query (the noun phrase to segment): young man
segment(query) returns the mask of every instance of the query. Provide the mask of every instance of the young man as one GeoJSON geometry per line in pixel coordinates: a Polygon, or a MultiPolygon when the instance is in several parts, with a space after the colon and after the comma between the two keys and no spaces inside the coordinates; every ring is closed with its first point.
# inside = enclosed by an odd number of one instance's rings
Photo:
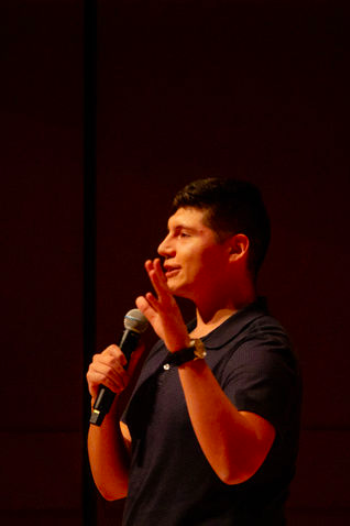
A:
{"type": "Polygon", "coordinates": [[[270,235],[268,218],[259,191],[250,183],[212,178],[193,182],[175,196],[167,235],[158,248],[161,259],[146,262],[145,266],[154,290],[136,299],[136,305],[145,315],[160,339],[146,360],[121,423],[117,418],[119,395],[129,382],[141,351],[134,353],[128,370],[124,371],[125,359],[120,349],[114,344],[95,357],[87,375],[93,402],[100,383],[117,393],[113,407],[100,428],[91,426],[89,437],[89,455],[94,479],[103,496],[111,500],[127,496],[123,524],[129,526],[163,525],[170,526],[285,525],[283,508],[294,472],[297,450],[300,407],[300,381],[297,364],[285,332],[278,322],[268,314],[264,300],[256,298],[256,276],[267,250],[270,235]],[[196,307],[196,321],[185,325],[174,296],[184,297],[193,301],[196,307]]]}

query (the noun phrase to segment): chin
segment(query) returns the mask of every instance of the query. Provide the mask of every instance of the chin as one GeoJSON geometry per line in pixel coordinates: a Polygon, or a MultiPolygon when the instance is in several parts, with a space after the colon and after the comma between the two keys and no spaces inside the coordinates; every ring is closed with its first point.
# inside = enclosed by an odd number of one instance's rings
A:
{"type": "Polygon", "coordinates": [[[191,295],[188,290],[185,289],[187,288],[179,285],[168,283],[168,287],[173,296],[190,299],[191,295]]]}
{"type": "Polygon", "coordinates": [[[167,284],[167,285],[169,289],[172,294],[176,294],[177,292],[178,287],[175,286],[175,285],[168,281],[167,284]]]}
{"type": "Polygon", "coordinates": [[[175,283],[174,282],[172,278],[169,278],[167,281],[167,285],[170,291],[173,295],[179,295],[181,288],[180,286],[175,283]]]}

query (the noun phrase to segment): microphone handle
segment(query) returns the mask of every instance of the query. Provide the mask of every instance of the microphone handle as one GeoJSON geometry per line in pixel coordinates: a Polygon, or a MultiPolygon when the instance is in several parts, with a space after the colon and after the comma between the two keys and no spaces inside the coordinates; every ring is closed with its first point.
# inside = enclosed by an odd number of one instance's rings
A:
{"type": "MultiPolygon", "coordinates": [[[[115,397],[115,393],[102,384],[99,388],[98,394],[94,403],[90,418],[90,424],[101,426],[102,423],[105,416],[109,411],[115,397]]],[[[132,353],[137,347],[139,340],[140,334],[134,331],[125,328],[120,341],[119,346],[126,358],[128,364],[132,353]]]]}

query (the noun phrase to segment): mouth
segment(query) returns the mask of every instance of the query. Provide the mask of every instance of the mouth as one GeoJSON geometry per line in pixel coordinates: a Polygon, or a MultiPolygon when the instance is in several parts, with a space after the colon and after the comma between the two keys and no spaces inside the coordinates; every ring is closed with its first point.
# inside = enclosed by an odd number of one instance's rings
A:
{"type": "Polygon", "coordinates": [[[165,276],[167,279],[172,277],[176,275],[180,270],[180,268],[179,266],[175,266],[165,265],[164,268],[164,272],[165,276]]]}

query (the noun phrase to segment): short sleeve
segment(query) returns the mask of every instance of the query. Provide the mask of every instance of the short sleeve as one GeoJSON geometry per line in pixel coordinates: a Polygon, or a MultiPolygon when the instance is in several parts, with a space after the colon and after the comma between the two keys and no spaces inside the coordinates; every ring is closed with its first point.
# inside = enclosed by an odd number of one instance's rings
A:
{"type": "Polygon", "coordinates": [[[295,405],[295,401],[298,394],[298,374],[297,363],[287,340],[280,340],[267,337],[261,337],[244,341],[232,354],[226,365],[222,387],[225,393],[239,411],[247,411],[255,413],[267,420],[273,425],[278,433],[283,433],[288,425],[291,410],[295,405]]]}

